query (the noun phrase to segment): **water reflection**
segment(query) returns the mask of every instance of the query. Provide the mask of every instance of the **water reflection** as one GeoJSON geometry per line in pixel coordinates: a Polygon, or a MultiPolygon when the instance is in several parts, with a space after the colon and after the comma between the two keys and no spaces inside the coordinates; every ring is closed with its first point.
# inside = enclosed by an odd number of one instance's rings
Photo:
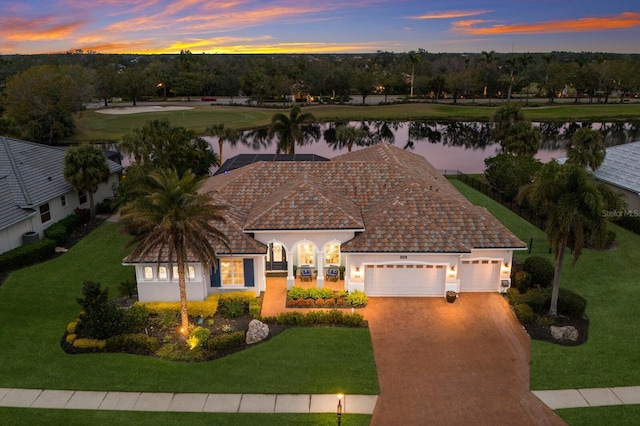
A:
{"type": "MultiPolygon", "coordinates": [[[[344,153],[382,142],[390,143],[424,156],[438,169],[459,170],[469,173],[478,173],[484,171],[484,159],[497,153],[500,147],[491,138],[492,123],[478,122],[453,122],[443,123],[431,121],[411,121],[407,122],[393,121],[343,121],[318,124],[309,127],[305,130],[308,135],[303,146],[296,146],[296,153],[315,154],[331,158],[344,153]],[[339,126],[349,126],[360,132],[361,137],[354,140],[340,139],[337,135],[339,126]]],[[[622,123],[610,123],[606,122],[590,123],[573,122],[561,123],[540,122],[533,124],[540,127],[542,135],[542,148],[536,157],[545,161],[565,155],[564,147],[566,143],[577,130],[583,127],[589,127],[602,132],[606,146],[617,145],[640,139],[640,121],[622,123]]],[[[245,131],[242,138],[236,145],[225,148],[225,159],[241,153],[275,153],[278,148],[277,139],[270,137],[267,128],[245,131]]]]}

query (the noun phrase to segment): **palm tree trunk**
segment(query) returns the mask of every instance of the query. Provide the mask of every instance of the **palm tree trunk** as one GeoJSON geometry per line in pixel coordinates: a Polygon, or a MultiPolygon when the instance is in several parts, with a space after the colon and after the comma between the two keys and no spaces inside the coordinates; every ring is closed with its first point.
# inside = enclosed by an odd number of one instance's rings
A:
{"type": "Polygon", "coordinates": [[[554,276],[552,290],[552,295],[548,315],[552,317],[557,315],[557,306],[559,293],[560,283],[560,278],[562,270],[563,261],[567,243],[567,237],[565,236],[561,240],[556,257],[556,263],[554,272],[554,276]]]}
{"type": "Polygon", "coordinates": [[[94,193],[87,190],[89,198],[90,215],[90,219],[94,219],[95,217],[95,212],[94,193]]]}
{"type": "Polygon", "coordinates": [[[179,283],[180,304],[181,326],[181,333],[185,336],[187,336],[189,332],[189,324],[187,306],[186,284],[185,275],[185,259],[184,252],[182,247],[177,247],[176,252],[177,256],[177,264],[179,283]]]}
{"type": "Polygon", "coordinates": [[[222,137],[220,137],[218,143],[219,141],[219,160],[221,166],[223,162],[223,141],[222,137]]]}

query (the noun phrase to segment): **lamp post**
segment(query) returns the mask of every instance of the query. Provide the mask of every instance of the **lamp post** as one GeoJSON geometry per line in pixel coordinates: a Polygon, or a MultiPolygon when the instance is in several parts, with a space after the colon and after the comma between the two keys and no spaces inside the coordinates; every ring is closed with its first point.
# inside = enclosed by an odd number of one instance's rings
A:
{"type": "Polygon", "coordinates": [[[344,396],[344,395],[340,393],[340,394],[337,395],[338,400],[337,409],[337,425],[340,426],[341,426],[341,419],[343,407],[342,406],[342,400],[344,396]]]}

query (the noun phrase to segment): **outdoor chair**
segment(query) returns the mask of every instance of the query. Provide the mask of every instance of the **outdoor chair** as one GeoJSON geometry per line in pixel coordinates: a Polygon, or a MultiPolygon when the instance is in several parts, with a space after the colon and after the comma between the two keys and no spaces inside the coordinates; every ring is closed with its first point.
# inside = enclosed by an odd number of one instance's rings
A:
{"type": "Polygon", "coordinates": [[[330,267],[327,271],[325,277],[326,280],[329,281],[337,281],[338,279],[338,268],[336,267],[330,267]]]}
{"type": "Polygon", "coordinates": [[[300,267],[300,277],[301,281],[312,281],[312,271],[310,267],[307,267],[304,266],[300,267]]]}

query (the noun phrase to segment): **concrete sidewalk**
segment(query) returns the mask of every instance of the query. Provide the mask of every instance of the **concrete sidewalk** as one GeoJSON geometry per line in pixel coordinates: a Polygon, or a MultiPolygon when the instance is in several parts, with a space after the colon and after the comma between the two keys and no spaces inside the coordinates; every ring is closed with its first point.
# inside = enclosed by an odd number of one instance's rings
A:
{"type": "MultiPolygon", "coordinates": [[[[129,411],[239,413],[336,413],[338,400],[336,394],[278,394],[227,394],[179,393],[115,392],[59,390],[0,388],[0,407],[102,410],[129,411]]],[[[343,413],[358,414],[372,414],[377,400],[377,395],[345,395],[342,401],[343,413]]]]}
{"type": "Polygon", "coordinates": [[[635,405],[640,404],[640,386],[630,386],[628,387],[594,388],[576,389],[548,390],[532,391],[532,393],[553,410],[568,408],[574,408],[619,405],[635,405]]]}

